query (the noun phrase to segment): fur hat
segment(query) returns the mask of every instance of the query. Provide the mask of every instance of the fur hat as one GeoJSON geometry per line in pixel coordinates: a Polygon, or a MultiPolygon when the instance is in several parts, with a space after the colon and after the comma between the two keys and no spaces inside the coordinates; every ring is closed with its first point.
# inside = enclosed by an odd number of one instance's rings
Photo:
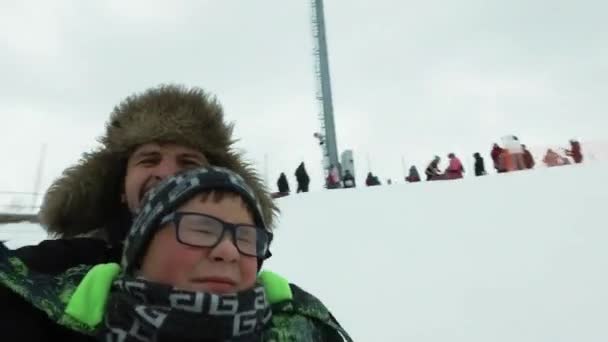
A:
{"type": "Polygon", "coordinates": [[[217,100],[200,88],[188,88],[178,85],[162,85],[128,97],[115,107],[106,126],[106,134],[98,139],[102,146],[91,152],[84,153],[78,163],[66,169],[60,177],[53,182],[44,197],[39,216],[41,223],[51,234],[62,237],[70,237],[102,230],[108,238],[123,240],[131,220],[125,204],[121,202],[127,161],[131,153],[139,146],[146,143],[176,143],[202,152],[210,164],[227,168],[241,175],[252,187],[260,202],[265,221],[272,227],[273,220],[278,210],[260,178],[251,165],[234,148],[233,125],[224,121],[223,109],[217,100]]]}

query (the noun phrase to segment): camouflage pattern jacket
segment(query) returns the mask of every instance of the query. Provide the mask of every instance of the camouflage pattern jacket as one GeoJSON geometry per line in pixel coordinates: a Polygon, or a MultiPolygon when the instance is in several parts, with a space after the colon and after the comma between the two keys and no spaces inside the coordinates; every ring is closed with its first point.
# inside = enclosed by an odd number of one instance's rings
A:
{"type": "MultiPolygon", "coordinates": [[[[0,243],[0,285],[10,289],[29,303],[34,317],[39,309],[56,325],[60,326],[63,330],[71,332],[70,341],[91,341],[103,319],[106,299],[112,282],[121,270],[117,264],[85,265],[72,268],[61,274],[52,276],[31,271],[13,252],[0,243]]],[[[318,341],[337,342],[353,341],[324,305],[315,297],[272,272],[265,271],[260,274],[259,281],[264,287],[272,309],[272,320],[256,340],[272,342],[303,341],[318,341]]],[[[55,328],[47,334],[50,342],[55,328]]]]}

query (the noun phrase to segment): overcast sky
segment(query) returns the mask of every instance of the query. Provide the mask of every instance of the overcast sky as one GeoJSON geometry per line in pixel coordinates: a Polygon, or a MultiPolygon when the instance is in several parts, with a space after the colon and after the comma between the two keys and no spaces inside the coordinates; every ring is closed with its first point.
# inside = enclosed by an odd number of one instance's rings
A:
{"type": "MultiPolygon", "coordinates": [[[[41,191],[84,151],[93,148],[114,105],[129,94],[163,83],[174,82],[200,86],[218,96],[230,121],[235,121],[239,145],[264,173],[266,155],[270,183],[274,189],[279,172],[285,171],[295,189],[294,171],[300,161],[305,161],[313,179],[313,188],[321,187],[321,152],[312,135],[319,127],[314,91],[310,0],[217,1],[20,1],[0,0],[0,152],[4,160],[0,191],[32,191],[41,145],[47,144],[41,191]]],[[[573,136],[582,139],[607,139],[608,85],[608,3],[604,1],[486,0],[430,1],[378,0],[327,0],[325,5],[336,124],[340,149],[353,148],[360,183],[369,167],[383,178],[403,178],[402,160],[422,166],[435,154],[454,152],[467,158],[475,151],[487,152],[492,142],[511,131],[530,145],[564,143],[573,136]]]]}

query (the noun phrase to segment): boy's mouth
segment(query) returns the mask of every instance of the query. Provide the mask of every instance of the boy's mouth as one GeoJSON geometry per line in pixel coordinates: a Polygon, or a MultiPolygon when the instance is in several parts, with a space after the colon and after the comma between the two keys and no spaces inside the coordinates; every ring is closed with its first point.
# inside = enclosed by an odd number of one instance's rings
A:
{"type": "Polygon", "coordinates": [[[192,278],[190,281],[194,284],[198,285],[202,287],[206,290],[213,293],[229,293],[235,291],[237,286],[236,282],[229,278],[223,277],[203,277],[199,278],[192,278]]]}

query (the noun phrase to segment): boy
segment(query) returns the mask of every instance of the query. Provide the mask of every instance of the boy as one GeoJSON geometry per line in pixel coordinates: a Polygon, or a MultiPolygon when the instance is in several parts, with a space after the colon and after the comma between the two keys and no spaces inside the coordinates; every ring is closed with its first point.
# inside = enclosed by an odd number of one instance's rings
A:
{"type": "Polygon", "coordinates": [[[53,278],[31,272],[2,245],[0,249],[0,282],[26,298],[36,308],[43,311],[60,326],[68,328],[62,335],[54,335],[51,328],[46,338],[56,337],[64,340],[87,341],[93,337],[105,341],[352,341],[348,335],[319,300],[271,272],[259,272],[263,263],[271,254],[269,249],[273,234],[266,223],[256,194],[241,176],[225,168],[209,167],[190,170],[167,179],[148,191],[126,239],[121,265],[114,263],[77,267],[53,278]]]}

